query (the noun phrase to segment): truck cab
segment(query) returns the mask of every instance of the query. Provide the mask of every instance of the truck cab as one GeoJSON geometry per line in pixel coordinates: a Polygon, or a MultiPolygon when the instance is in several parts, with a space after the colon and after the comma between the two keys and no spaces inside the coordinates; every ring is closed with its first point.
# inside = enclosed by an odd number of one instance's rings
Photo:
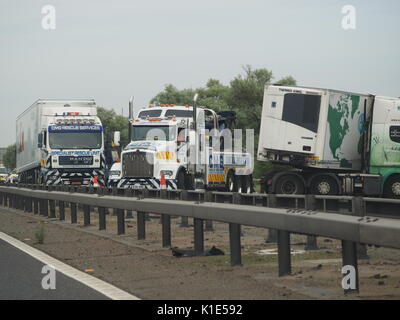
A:
{"type": "Polygon", "coordinates": [[[104,185],[105,168],[103,126],[97,114],[97,108],[94,100],[38,100],[17,119],[17,167],[21,182],[28,183],[35,183],[47,185],[90,185],[96,175],[99,184],[104,185]]]}
{"type": "Polygon", "coordinates": [[[195,108],[191,106],[178,106],[166,104],[158,106],[150,106],[141,110],[136,119],[131,119],[131,142],[124,150],[121,155],[122,167],[122,178],[118,184],[119,188],[150,189],[173,189],[223,188],[227,186],[227,177],[233,181],[230,187],[235,188],[237,183],[235,179],[237,173],[247,176],[247,185],[251,185],[252,164],[250,154],[221,151],[220,143],[212,143],[219,138],[220,127],[226,127],[230,119],[227,114],[223,117],[212,110],[205,108],[195,108]],[[196,119],[194,119],[194,110],[196,110],[196,119]]]}

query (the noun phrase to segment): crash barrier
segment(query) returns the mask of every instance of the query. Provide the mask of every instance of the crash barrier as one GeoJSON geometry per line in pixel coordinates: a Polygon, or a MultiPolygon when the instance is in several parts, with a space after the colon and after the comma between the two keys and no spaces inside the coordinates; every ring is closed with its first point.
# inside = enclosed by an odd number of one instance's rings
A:
{"type": "MultiPolygon", "coordinates": [[[[90,225],[91,207],[98,207],[99,230],[106,230],[106,221],[105,216],[107,208],[115,208],[117,219],[117,234],[125,234],[125,210],[137,212],[137,239],[146,239],[146,214],[156,212],[161,214],[162,234],[162,247],[171,247],[171,215],[194,219],[194,250],[196,255],[204,255],[204,221],[217,221],[229,224],[230,260],[232,266],[241,265],[241,225],[250,226],[275,230],[278,246],[278,262],[279,276],[291,274],[291,254],[290,233],[309,235],[311,244],[317,235],[342,240],[342,258],[343,266],[353,266],[358,280],[358,261],[357,244],[372,245],[393,248],[400,248],[400,220],[392,217],[373,217],[365,215],[368,204],[381,204],[400,205],[400,200],[379,199],[352,197],[299,195],[245,194],[203,191],[133,190],[63,186],[49,187],[34,185],[18,185],[18,187],[7,185],[0,185],[0,205],[6,206],[54,218],[56,217],[56,204],[59,208],[59,220],[65,219],[65,206],[69,203],[71,210],[71,223],[77,223],[77,206],[83,206],[84,225],[90,225]],[[292,202],[293,208],[276,208],[282,199],[292,202]],[[330,212],[330,202],[336,202],[336,209],[341,206],[345,208],[340,212],[330,212]],[[321,206],[326,211],[316,210],[321,206]]],[[[358,286],[345,291],[358,291],[358,286]]]]}

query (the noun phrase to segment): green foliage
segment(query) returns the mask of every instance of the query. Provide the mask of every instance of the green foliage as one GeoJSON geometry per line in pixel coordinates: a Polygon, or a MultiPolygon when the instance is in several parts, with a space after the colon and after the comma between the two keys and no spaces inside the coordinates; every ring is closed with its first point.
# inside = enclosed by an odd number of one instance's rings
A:
{"type": "Polygon", "coordinates": [[[105,135],[108,139],[112,139],[114,131],[121,131],[121,142],[123,146],[127,145],[129,143],[129,139],[128,118],[122,116],[117,114],[114,110],[109,110],[98,106],[98,115],[103,125],[104,129],[105,135]]]}
{"type": "Polygon", "coordinates": [[[11,170],[15,169],[16,165],[16,144],[14,144],[7,147],[5,152],[3,156],[3,163],[6,168],[10,170],[11,170]]]}
{"type": "Polygon", "coordinates": [[[165,86],[164,91],[161,92],[154,97],[150,102],[150,103],[157,104],[175,104],[179,105],[192,104],[193,98],[193,97],[195,93],[196,92],[191,89],[187,89],[179,90],[174,86],[171,84],[169,84],[165,86]]]}
{"type": "MultiPolygon", "coordinates": [[[[159,103],[183,105],[188,104],[192,105],[193,96],[196,92],[199,94],[198,105],[207,107],[216,111],[229,110],[235,111],[237,116],[237,123],[236,127],[242,129],[254,129],[255,141],[254,145],[256,150],[258,146],[258,138],[260,126],[260,121],[263,99],[265,85],[273,82],[273,72],[265,68],[255,69],[247,65],[243,67],[243,74],[239,74],[227,85],[223,85],[219,80],[213,79],[209,79],[205,86],[195,89],[186,89],[180,90],[171,84],[166,85],[163,91],[156,95],[150,102],[155,104],[159,103]]],[[[269,163],[255,161],[254,177],[258,178],[274,167],[269,163]]],[[[287,85],[296,85],[296,80],[291,76],[287,76],[275,82],[276,84],[287,85]]]]}
{"type": "Polygon", "coordinates": [[[281,85],[295,86],[297,83],[295,79],[291,76],[290,76],[283,78],[277,82],[275,83],[281,85]]]}
{"type": "Polygon", "coordinates": [[[41,244],[43,244],[46,236],[46,234],[43,222],[40,222],[40,226],[39,227],[35,233],[35,237],[36,243],[41,244]]]}

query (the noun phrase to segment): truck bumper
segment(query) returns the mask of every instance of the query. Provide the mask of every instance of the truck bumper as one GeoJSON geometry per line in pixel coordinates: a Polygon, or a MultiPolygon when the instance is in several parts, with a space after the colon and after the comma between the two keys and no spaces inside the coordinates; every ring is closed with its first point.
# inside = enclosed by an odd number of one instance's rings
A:
{"type": "MultiPolygon", "coordinates": [[[[151,178],[126,178],[128,179],[123,179],[119,180],[117,187],[119,188],[128,189],[128,188],[135,189],[146,189],[153,190],[162,189],[160,185],[160,181],[159,179],[151,178]]],[[[177,188],[177,183],[175,179],[166,179],[166,184],[165,189],[170,190],[176,190],[177,188]]]]}
{"type": "Polygon", "coordinates": [[[98,183],[101,185],[105,185],[104,171],[99,169],[95,169],[89,172],[83,172],[75,173],[67,172],[69,173],[61,172],[57,169],[53,169],[48,172],[45,177],[45,184],[49,186],[64,185],[89,185],[92,183],[94,175],[98,177],[98,183]]]}

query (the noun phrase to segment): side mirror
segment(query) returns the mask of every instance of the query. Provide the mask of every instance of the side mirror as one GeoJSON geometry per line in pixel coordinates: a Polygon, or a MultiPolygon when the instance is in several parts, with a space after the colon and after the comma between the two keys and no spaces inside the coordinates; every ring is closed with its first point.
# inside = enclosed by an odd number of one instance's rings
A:
{"type": "Polygon", "coordinates": [[[42,148],[43,146],[43,133],[39,133],[38,136],[38,148],[42,148]]]}
{"type": "Polygon", "coordinates": [[[120,139],[121,133],[119,131],[115,131],[117,132],[114,132],[113,145],[117,147],[121,146],[120,145],[120,139]]]}

